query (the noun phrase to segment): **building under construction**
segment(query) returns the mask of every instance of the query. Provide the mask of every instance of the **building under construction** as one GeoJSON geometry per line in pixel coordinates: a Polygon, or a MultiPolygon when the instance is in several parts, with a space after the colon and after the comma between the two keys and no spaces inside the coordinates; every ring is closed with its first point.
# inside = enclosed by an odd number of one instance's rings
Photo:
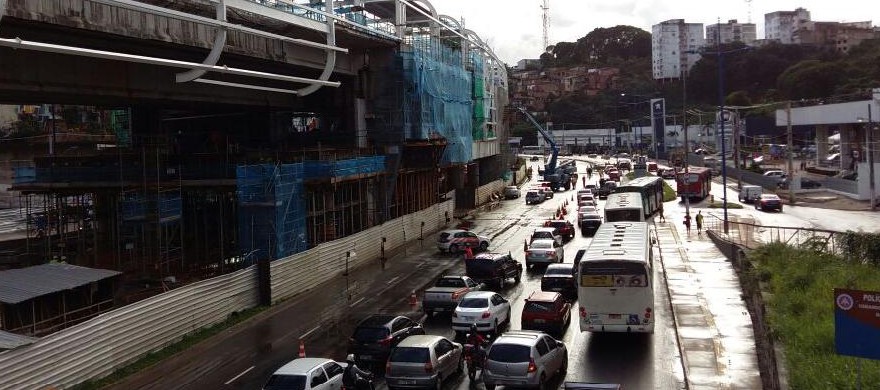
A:
{"type": "Polygon", "coordinates": [[[478,37],[451,18],[436,14],[425,0],[404,4],[391,0],[364,4],[350,13],[406,21],[406,28],[398,30],[399,44],[371,47],[356,75],[339,75],[340,88],[322,88],[285,109],[234,105],[127,104],[108,108],[115,143],[35,157],[32,165],[15,167],[13,190],[18,191],[28,217],[27,237],[20,248],[27,266],[58,258],[75,265],[123,271],[125,283],[143,294],[145,285],[160,291],[164,284],[186,282],[236,270],[262,259],[279,259],[420,210],[455,195],[458,208],[474,208],[477,189],[508,174],[510,162],[505,161],[506,133],[499,121],[507,95],[505,67],[478,37]],[[430,16],[411,20],[413,14],[430,16]]]}

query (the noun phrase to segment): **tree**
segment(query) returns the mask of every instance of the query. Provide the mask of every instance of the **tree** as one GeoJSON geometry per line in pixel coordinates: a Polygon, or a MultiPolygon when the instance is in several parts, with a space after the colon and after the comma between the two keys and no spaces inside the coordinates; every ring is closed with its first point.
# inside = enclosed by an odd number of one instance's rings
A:
{"type": "Polygon", "coordinates": [[[835,89],[846,77],[847,72],[845,68],[841,68],[839,64],[817,60],[806,60],[788,68],[779,76],[778,83],[779,89],[790,99],[818,98],[830,96],[834,95],[835,89]]]}

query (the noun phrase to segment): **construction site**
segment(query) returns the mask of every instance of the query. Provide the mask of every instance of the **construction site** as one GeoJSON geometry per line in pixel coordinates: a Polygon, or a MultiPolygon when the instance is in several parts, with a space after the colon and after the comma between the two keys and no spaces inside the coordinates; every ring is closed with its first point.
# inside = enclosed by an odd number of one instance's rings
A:
{"type": "Polygon", "coordinates": [[[107,109],[116,142],[35,157],[29,166],[15,166],[12,185],[27,216],[27,236],[15,243],[15,261],[4,263],[5,268],[24,267],[53,261],[122,272],[123,303],[141,299],[186,283],[241,269],[260,260],[277,260],[426,208],[455,195],[459,208],[474,208],[476,188],[510,174],[505,149],[475,160],[474,144],[506,136],[499,124],[498,104],[505,104],[506,73],[481,50],[464,50],[461,36],[431,34],[427,28],[408,35],[398,49],[374,52],[355,77],[342,77],[342,86],[336,90],[323,89],[299,100],[297,107],[285,110],[244,107],[134,105],[107,109]]]}

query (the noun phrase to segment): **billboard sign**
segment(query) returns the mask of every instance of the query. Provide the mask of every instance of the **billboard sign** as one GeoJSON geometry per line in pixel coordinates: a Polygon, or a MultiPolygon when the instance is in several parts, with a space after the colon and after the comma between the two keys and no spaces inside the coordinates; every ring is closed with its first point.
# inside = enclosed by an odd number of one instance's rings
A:
{"type": "Polygon", "coordinates": [[[843,289],[834,288],[835,325],[835,346],[837,354],[874,359],[880,359],[880,292],[843,289]]]}

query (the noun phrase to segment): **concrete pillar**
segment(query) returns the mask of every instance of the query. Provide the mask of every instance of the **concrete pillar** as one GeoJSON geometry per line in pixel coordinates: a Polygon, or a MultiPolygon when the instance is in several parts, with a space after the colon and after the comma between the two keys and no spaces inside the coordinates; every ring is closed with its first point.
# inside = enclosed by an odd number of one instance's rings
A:
{"type": "Polygon", "coordinates": [[[828,150],[830,146],[828,143],[828,125],[816,125],[816,133],[815,140],[817,148],[816,159],[816,163],[819,164],[827,158],[828,150]]]}

